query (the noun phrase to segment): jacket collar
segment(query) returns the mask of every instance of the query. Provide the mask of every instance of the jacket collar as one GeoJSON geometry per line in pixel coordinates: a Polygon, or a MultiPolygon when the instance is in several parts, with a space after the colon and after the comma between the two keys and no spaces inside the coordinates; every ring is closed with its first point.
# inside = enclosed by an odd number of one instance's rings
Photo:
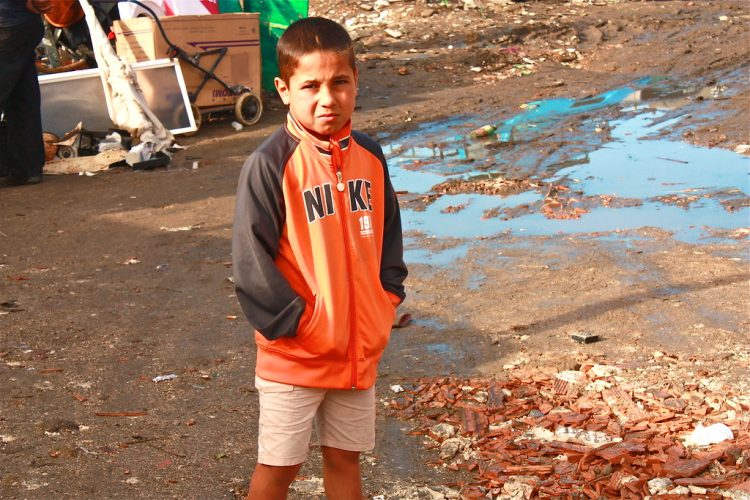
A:
{"type": "Polygon", "coordinates": [[[287,129],[295,138],[314,147],[324,160],[339,165],[343,165],[343,159],[348,153],[351,140],[351,120],[348,121],[340,131],[333,135],[329,136],[328,140],[320,140],[307,131],[289,112],[287,116],[287,129]]]}

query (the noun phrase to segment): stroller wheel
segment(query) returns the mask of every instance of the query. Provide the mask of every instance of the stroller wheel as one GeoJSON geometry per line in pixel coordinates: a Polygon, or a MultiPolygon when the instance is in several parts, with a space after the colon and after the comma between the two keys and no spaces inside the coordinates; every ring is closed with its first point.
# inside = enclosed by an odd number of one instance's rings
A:
{"type": "Polygon", "coordinates": [[[262,102],[259,97],[250,92],[245,92],[238,97],[235,104],[235,116],[240,123],[247,126],[255,124],[260,119],[263,109],[262,102]]]}
{"type": "Polygon", "coordinates": [[[188,132],[181,135],[189,137],[196,135],[200,129],[202,124],[202,116],[200,110],[196,105],[191,103],[190,108],[193,115],[196,128],[195,132],[188,132]]]}

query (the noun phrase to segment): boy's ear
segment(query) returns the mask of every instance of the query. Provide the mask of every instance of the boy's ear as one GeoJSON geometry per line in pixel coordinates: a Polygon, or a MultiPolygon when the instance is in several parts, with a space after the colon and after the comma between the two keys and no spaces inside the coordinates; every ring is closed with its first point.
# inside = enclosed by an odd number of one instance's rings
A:
{"type": "Polygon", "coordinates": [[[289,88],[286,82],[282,79],[278,77],[274,77],[274,84],[277,91],[284,104],[288,105],[290,101],[289,94],[289,88]]]}

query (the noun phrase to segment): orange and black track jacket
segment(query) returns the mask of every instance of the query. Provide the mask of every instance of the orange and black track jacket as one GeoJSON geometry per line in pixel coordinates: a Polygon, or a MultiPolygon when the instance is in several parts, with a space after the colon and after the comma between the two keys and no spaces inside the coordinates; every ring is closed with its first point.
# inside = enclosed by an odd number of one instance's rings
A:
{"type": "Polygon", "coordinates": [[[264,379],[299,386],[338,389],[366,389],[374,384],[378,362],[389,339],[396,307],[405,297],[403,283],[408,272],[404,263],[399,207],[381,148],[368,136],[352,130],[350,123],[328,141],[320,141],[308,133],[289,113],[286,124],[265,141],[246,161],[240,174],[233,231],[232,255],[237,296],[245,315],[254,328],[257,347],[256,374],[264,379]]]}

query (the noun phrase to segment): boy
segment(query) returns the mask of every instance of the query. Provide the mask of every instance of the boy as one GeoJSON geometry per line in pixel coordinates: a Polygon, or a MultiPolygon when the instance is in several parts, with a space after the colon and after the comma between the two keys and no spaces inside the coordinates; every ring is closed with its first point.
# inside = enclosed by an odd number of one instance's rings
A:
{"type": "Polygon", "coordinates": [[[248,497],[253,500],[283,499],[307,454],[313,423],[322,449],[324,486],[328,499],[360,499],[362,495],[358,453],[374,448],[375,397],[374,392],[377,364],[388,341],[397,305],[405,298],[403,283],[406,277],[398,203],[380,147],[371,138],[350,129],[358,78],[351,38],[343,27],[325,18],[306,18],[293,23],[280,38],[277,48],[280,77],[275,79],[276,90],[289,108],[286,124],[265,141],[247,160],[240,175],[234,223],[232,253],[237,296],[247,318],[254,328],[257,347],[256,380],[260,403],[258,461],[252,477],[248,497]]]}

